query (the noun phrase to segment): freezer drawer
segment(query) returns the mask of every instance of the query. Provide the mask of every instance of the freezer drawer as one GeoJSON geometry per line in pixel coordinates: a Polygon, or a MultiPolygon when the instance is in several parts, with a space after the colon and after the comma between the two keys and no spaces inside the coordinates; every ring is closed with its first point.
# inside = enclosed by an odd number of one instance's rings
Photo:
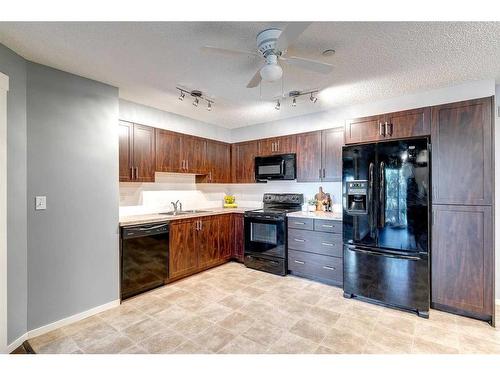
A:
{"type": "Polygon", "coordinates": [[[419,256],[411,254],[406,255],[384,254],[372,249],[364,249],[346,245],[344,249],[344,295],[368,298],[384,304],[415,311],[424,316],[429,313],[429,267],[427,253],[419,256]]]}

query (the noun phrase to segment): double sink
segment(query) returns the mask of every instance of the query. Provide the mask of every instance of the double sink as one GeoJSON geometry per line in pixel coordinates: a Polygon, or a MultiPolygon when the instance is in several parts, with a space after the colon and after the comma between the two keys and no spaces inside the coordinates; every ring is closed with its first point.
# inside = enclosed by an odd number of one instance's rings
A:
{"type": "Polygon", "coordinates": [[[176,216],[189,214],[208,213],[213,211],[201,210],[181,210],[179,211],[171,211],[160,213],[162,215],[176,216]]]}

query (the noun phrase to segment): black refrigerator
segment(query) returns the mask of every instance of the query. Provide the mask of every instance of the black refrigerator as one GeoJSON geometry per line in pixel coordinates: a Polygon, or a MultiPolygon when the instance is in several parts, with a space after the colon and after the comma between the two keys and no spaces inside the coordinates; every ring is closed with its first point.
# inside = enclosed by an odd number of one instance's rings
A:
{"type": "Polygon", "coordinates": [[[343,147],[343,230],[344,252],[344,297],[358,297],[381,304],[401,309],[415,311],[419,316],[428,317],[430,300],[429,275],[429,232],[430,146],[427,138],[348,146],[343,147]]]}

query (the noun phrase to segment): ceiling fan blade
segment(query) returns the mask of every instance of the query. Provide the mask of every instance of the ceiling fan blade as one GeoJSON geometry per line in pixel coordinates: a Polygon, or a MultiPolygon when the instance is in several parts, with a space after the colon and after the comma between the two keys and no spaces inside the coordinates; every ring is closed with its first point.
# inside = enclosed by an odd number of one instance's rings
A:
{"type": "Polygon", "coordinates": [[[232,49],[228,49],[211,46],[204,46],[200,49],[204,52],[215,53],[228,56],[239,56],[244,55],[253,57],[257,56],[258,57],[259,56],[256,52],[232,49]]]}
{"type": "Polygon", "coordinates": [[[297,66],[297,67],[308,70],[313,71],[318,73],[327,74],[331,73],[333,70],[333,66],[330,64],[308,59],[296,57],[286,57],[288,58],[281,57],[280,60],[289,65],[297,66]]]}
{"type": "Polygon", "coordinates": [[[311,23],[312,22],[293,22],[286,25],[276,42],[276,49],[279,51],[283,51],[287,49],[289,45],[293,44],[311,23]]]}
{"type": "Polygon", "coordinates": [[[254,75],[247,85],[246,87],[248,88],[252,88],[257,87],[260,83],[262,79],[261,75],[260,74],[260,68],[254,75]]]}

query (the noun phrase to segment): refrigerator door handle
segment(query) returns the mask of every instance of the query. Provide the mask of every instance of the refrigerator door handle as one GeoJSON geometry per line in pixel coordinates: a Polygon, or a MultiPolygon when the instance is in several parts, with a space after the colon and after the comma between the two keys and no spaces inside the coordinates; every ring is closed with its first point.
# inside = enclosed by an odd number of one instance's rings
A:
{"type": "Polygon", "coordinates": [[[380,205],[379,203],[380,214],[380,218],[379,227],[382,228],[385,226],[385,172],[385,163],[382,161],[380,164],[380,176],[379,197],[380,205]]]}
{"type": "Polygon", "coordinates": [[[373,200],[374,178],[374,164],[372,161],[369,165],[369,172],[368,179],[369,177],[368,186],[368,192],[367,203],[369,215],[369,219],[370,233],[372,237],[374,237],[375,223],[375,211],[374,213],[372,198],[373,200]]]}
{"type": "Polygon", "coordinates": [[[421,260],[421,258],[417,256],[402,255],[386,253],[371,251],[358,248],[354,246],[347,246],[347,248],[351,251],[370,255],[387,257],[390,258],[409,260],[416,261],[421,260]]]}

